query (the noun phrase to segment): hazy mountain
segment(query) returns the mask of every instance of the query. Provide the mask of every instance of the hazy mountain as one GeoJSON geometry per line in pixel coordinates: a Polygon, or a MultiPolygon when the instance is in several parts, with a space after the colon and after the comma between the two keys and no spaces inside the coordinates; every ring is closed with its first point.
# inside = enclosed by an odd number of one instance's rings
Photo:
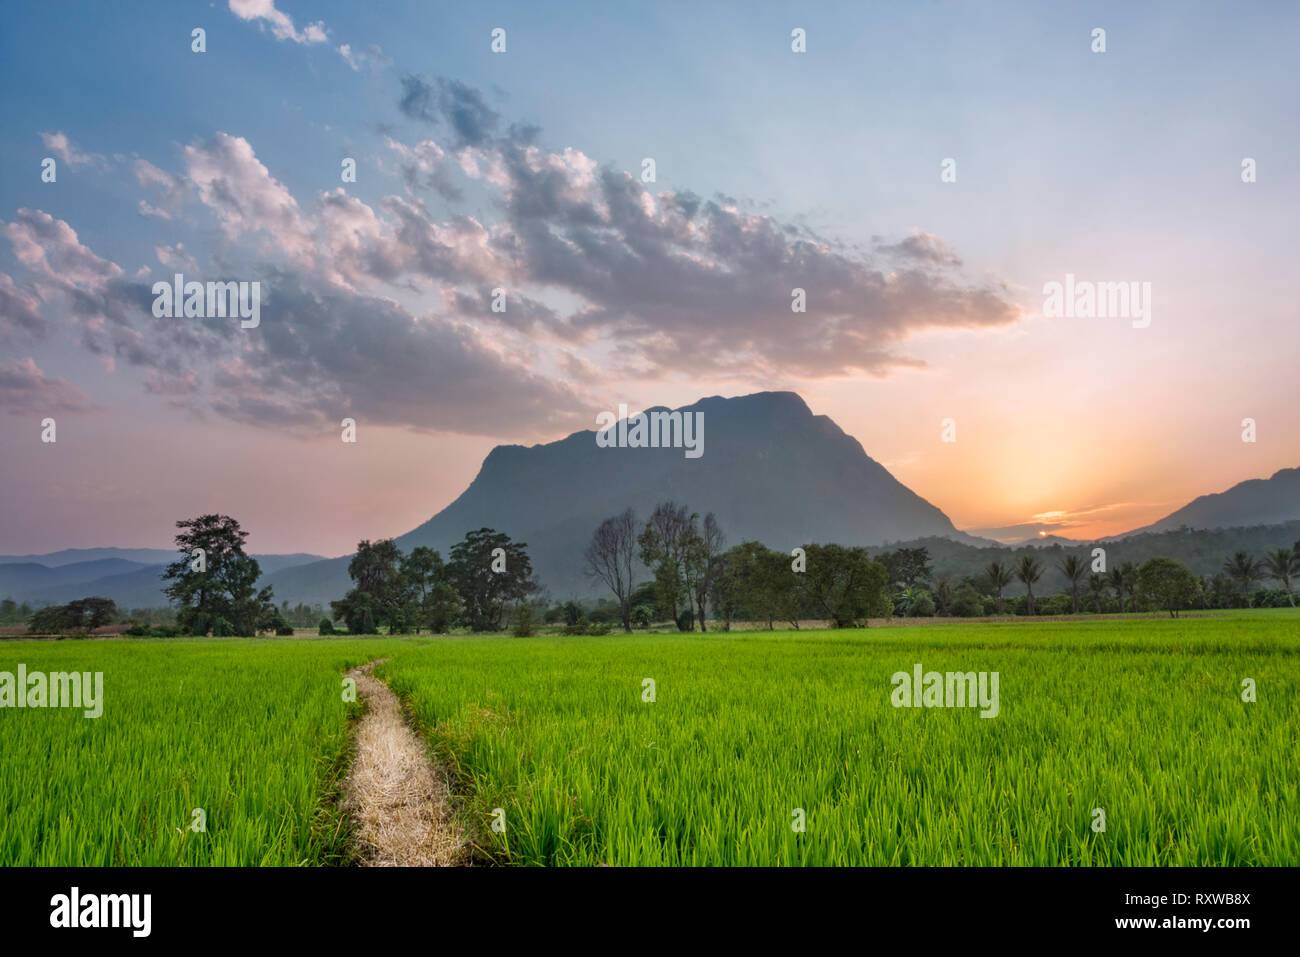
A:
{"type": "MultiPolygon", "coordinates": [[[[736,398],[709,397],[679,411],[703,413],[703,455],[688,459],[681,448],[600,448],[594,431],[582,431],[543,446],[498,446],[486,457],[476,478],[460,497],[418,528],[396,539],[403,552],[417,545],[436,547],[447,558],[451,546],[468,532],[486,525],[526,543],[538,577],[556,598],[600,592],[582,573],[582,553],[599,522],[631,505],[643,520],[660,500],[672,499],[701,514],[714,511],[731,545],[752,537],[784,551],[809,541],[867,545],[934,535],[987,545],[958,531],[943,512],[905,487],[827,416],[815,416],[799,396],[789,392],[764,392],[736,398]]],[[[297,600],[324,601],[340,597],[350,585],[345,558],[292,568],[268,578],[278,594],[297,600]]]]}
{"type": "Polygon", "coordinates": [[[78,563],[84,563],[107,559],[121,559],[140,565],[151,565],[167,563],[175,558],[176,549],[128,548],[109,548],[82,548],[66,549],[51,553],[16,556],[12,555],[0,555],[0,565],[20,563],[34,563],[52,568],[78,563]]]}
{"type": "Polygon", "coordinates": [[[1134,530],[1126,535],[1175,530],[1184,527],[1199,529],[1217,529],[1279,524],[1300,519],[1300,468],[1281,469],[1270,478],[1244,481],[1223,492],[1200,496],[1190,503],[1151,525],[1134,530]]]}
{"type": "MultiPolygon", "coordinates": [[[[168,604],[160,576],[166,565],[177,556],[176,550],[98,548],[65,550],[47,555],[27,556],[0,556],[0,597],[35,605],[60,604],[79,598],[93,596],[110,598],[122,607],[160,607],[168,604]],[[151,562],[131,560],[124,557],[97,557],[90,560],[66,561],[69,556],[131,555],[158,559],[151,562]]],[[[321,556],[300,553],[285,555],[254,555],[262,569],[262,585],[271,574],[298,565],[322,561],[321,556]]]]}

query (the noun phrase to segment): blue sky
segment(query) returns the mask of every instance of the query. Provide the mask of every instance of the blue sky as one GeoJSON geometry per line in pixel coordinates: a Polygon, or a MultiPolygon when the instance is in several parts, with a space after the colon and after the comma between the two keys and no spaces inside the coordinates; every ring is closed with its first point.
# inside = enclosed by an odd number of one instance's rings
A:
{"type": "MultiPolygon", "coordinates": [[[[10,172],[0,180],[1,272],[38,307],[49,330],[0,340],[0,365],[12,373],[0,440],[9,449],[31,443],[42,402],[68,407],[59,446],[43,460],[7,455],[0,474],[27,506],[0,531],[0,551],[166,541],[172,513],[219,507],[246,518],[258,550],[346,551],[357,538],[402,533],[457,495],[493,443],[546,441],[591,424],[599,410],[791,387],[837,421],[901,479],[969,528],[1042,525],[1066,535],[1116,532],[1151,520],[1196,495],[1299,463],[1291,386],[1300,340],[1288,279],[1296,248],[1299,7],[1285,4],[562,4],[300,3],[239,0],[231,4],[9,5],[0,15],[0,143],[10,172]],[[674,196],[714,200],[733,226],[759,216],[793,263],[807,241],[836,314],[778,324],[706,293],[658,298],[625,272],[567,276],[539,252],[502,252],[529,222],[572,243],[596,205],[550,219],[512,216],[521,181],[502,188],[454,167],[468,156],[523,156],[529,148],[563,166],[568,189],[591,189],[586,166],[638,175],[642,156],[656,159],[655,216],[670,216],[674,196]],[[189,337],[117,315],[152,352],[132,359],[124,337],[85,347],[114,322],[71,318],[68,293],[45,290],[13,243],[62,221],[97,259],[120,268],[104,308],[129,309],[130,286],[171,275],[156,247],[187,255],[202,274],[261,278],[270,290],[265,341],[189,337]],[[398,241],[391,198],[435,233],[471,217],[542,319],[495,326],[466,306],[496,281],[478,263],[419,265],[416,247],[398,241]],[[1065,275],[1152,282],[1159,312],[1150,329],[1044,322],[1041,285],[1065,275]],[[339,309],[399,308],[364,371],[314,337],[308,310],[276,312],[290,287],[310,299],[344,271],[339,309]],[[436,356],[462,342],[483,392],[437,367],[395,400],[374,386],[385,358],[411,356],[410,331],[436,356]],[[490,141],[458,144],[448,115],[423,121],[400,108],[405,77],[454,96],[495,125],[490,141]],[[324,222],[321,197],[339,190],[373,214],[393,268],[357,265],[376,249],[318,246],[348,232],[324,222]],[[436,142],[460,196],[403,180],[401,150],[436,142]],[[267,242],[277,225],[243,215],[261,196],[292,197],[296,241],[267,242]],[[359,414],[372,450],[400,476],[338,449],[337,417],[359,414]],[[876,271],[915,278],[919,292],[855,308],[876,271]],[[39,181],[45,134],[63,134],[75,150],[54,184],[39,181]],[[170,217],[141,214],[161,193],[141,177],[139,161],[177,179],[170,217]],[[305,497],[299,480],[254,467],[276,457],[322,477],[305,497]],[[1243,448],[1237,424],[1248,414],[1267,424],[1256,447],[1243,448]],[[955,448],[936,443],[940,417],[967,423],[955,448]],[[927,238],[922,255],[889,252],[916,234],[927,238]],[[358,182],[340,184],[339,160],[357,158],[358,182]],[[1241,183],[1242,157],[1258,158],[1259,182],[1241,183]],[[807,30],[807,54],[790,52],[791,28],[807,30]],[[957,183],[939,183],[943,158],[957,159],[957,183]],[[507,53],[489,51],[492,28],[507,29],[507,53]],[[206,29],[207,53],[190,52],[190,29],[206,29]],[[1107,52],[1090,51],[1092,28],[1107,30],[1107,52]],[[274,408],[254,400],[257,388],[276,392],[274,408]],[[94,461],[99,479],[74,478],[94,461]]],[[[746,290],[766,279],[761,246],[723,247],[715,222],[706,252],[746,290]]],[[[626,232],[587,257],[612,262],[644,239],[626,232]]],[[[471,256],[475,241],[460,235],[457,256],[471,256]]]]}

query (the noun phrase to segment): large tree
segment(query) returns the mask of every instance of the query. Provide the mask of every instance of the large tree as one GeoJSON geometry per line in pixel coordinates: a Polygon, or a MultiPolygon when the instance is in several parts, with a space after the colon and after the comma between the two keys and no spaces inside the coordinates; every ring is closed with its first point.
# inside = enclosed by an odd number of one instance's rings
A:
{"type": "Polygon", "coordinates": [[[1178,617],[1178,612],[1195,604],[1202,592],[1200,581],[1185,564],[1170,558],[1156,557],[1144,562],[1137,572],[1136,597],[1144,606],[1169,610],[1171,617],[1178,617]]]}
{"type": "Polygon", "coordinates": [[[463,617],[473,631],[493,631],[502,629],[508,609],[537,590],[525,544],[512,542],[509,536],[486,527],[469,533],[452,548],[447,568],[449,579],[459,595],[464,606],[463,617]]]}
{"type": "Polygon", "coordinates": [[[458,593],[450,582],[446,564],[437,550],[424,546],[417,546],[400,558],[400,568],[404,615],[407,625],[414,628],[417,634],[422,626],[436,633],[445,633],[456,615],[462,611],[458,593]]]}
{"type": "Polygon", "coordinates": [[[804,545],[807,561],[805,593],[813,607],[833,623],[835,628],[866,626],[869,617],[888,617],[892,612],[892,604],[887,593],[889,575],[884,565],[871,559],[864,547],[847,547],[835,544],[821,545],[804,545]]]}
{"type": "Polygon", "coordinates": [[[666,500],[656,505],[639,536],[638,543],[642,562],[654,572],[657,597],[661,611],[669,613],[674,620],[678,620],[678,608],[684,602],[689,604],[684,569],[687,548],[691,543],[696,516],[688,512],[686,507],[666,500]]]}
{"type": "Polygon", "coordinates": [[[632,577],[637,548],[636,518],[630,506],[622,513],[604,520],[596,530],[584,554],[587,573],[603,582],[614,594],[619,606],[620,615],[625,632],[632,633],[631,614],[632,577]]]}
{"type": "Polygon", "coordinates": [[[404,583],[400,566],[402,555],[392,538],[373,542],[362,540],[347,567],[354,584],[342,600],[330,602],[334,616],[345,621],[351,634],[377,634],[381,625],[387,625],[391,634],[403,631],[407,625],[404,583]]]}
{"type": "Polygon", "coordinates": [[[179,529],[174,541],[182,555],[165,569],[162,578],[170,583],[164,591],[178,606],[177,623],[189,634],[253,636],[268,616],[278,617],[270,587],[255,589],[261,573],[258,562],[243,551],[247,534],[231,516],[209,514],[175,523],[179,529]]]}
{"type": "Polygon", "coordinates": [[[711,592],[714,579],[722,572],[722,549],[725,539],[713,513],[707,513],[701,526],[696,527],[695,516],[691,516],[690,528],[683,554],[683,577],[689,599],[693,605],[701,632],[707,631],[706,618],[706,603],[711,592]]]}

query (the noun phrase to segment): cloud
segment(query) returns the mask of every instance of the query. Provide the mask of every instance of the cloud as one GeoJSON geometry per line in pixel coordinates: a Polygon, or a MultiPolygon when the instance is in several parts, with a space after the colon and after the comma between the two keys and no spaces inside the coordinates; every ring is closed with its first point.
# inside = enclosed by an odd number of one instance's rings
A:
{"type": "Polygon", "coordinates": [[[359,49],[354,49],[350,44],[343,44],[336,48],[338,52],[352,70],[360,72],[363,67],[374,69],[391,66],[392,62],[377,44],[369,44],[359,49]]]}
{"type": "MultiPolygon", "coordinates": [[[[873,255],[852,251],[805,228],[748,210],[739,201],[720,195],[707,200],[685,191],[653,192],[631,174],[603,165],[572,146],[553,151],[537,146],[538,128],[515,125],[505,128],[479,92],[454,80],[403,76],[399,109],[407,116],[448,132],[446,151],[430,139],[420,143],[444,176],[453,158],[465,176],[495,190],[502,219],[484,225],[487,248],[515,282],[555,292],[582,304],[561,322],[589,337],[635,351],[658,372],[699,370],[763,378],[782,373],[810,377],[867,373],[877,375],[923,363],[899,351],[909,335],[933,328],[980,329],[1010,324],[1022,316],[1003,282],[970,280],[960,273],[961,261],[941,238],[919,230],[893,244],[878,239],[873,255]],[[791,312],[794,289],[805,290],[807,312],[791,312]]],[[[407,224],[403,235],[414,238],[422,231],[407,224]]]]}
{"type": "Polygon", "coordinates": [[[104,163],[104,157],[99,154],[81,152],[64,132],[53,132],[43,132],[39,134],[45,147],[51,151],[61,162],[73,169],[104,163]]]}
{"type": "Polygon", "coordinates": [[[170,220],[179,209],[184,199],[186,192],[192,185],[182,177],[163,170],[143,159],[137,158],[131,166],[139,185],[154,192],[158,206],[143,199],[138,202],[138,211],[143,215],[170,220]]]}
{"type": "MultiPolygon", "coordinates": [[[[154,319],[150,285],[85,247],[67,223],[28,209],[0,228],[34,281],[0,283],[5,332],[36,334],[41,316],[60,319],[94,354],[148,369],[144,389],[195,411],[278,428],[331,425],[346,413],[383,425],[511,437],[586,424],[582,412],[601,375],[634,373],[643,379],[703,374],[763,380],[888,373],[923,364],[905,353],[908,338],[927,329],[992,329],[1021,317],[1003,283],[965,277],[959,258],[941,238],[922,231],[860,251],[726,196],[647,188],[636,175],[600,163],[576,147],[545,148],[538,127],[504,123],[477,90],[455,81],[406,75],[398,109],[433,130],[412,145],[387,137],[406,190],[370,204],[339,186],[299,201],[259,158],[249,140],[220,131],[181,149],[181,172],[170,173],[138,158],[132,169],[158,215],[175,216],[191,195],[214,217],[225,245],[213,257],[224,277],[262,282],[261,327],[241,331],[237,322],[154,319]],[[481,213],[433,215],[420,192],[430,188],[452,203],[472,183],[481,213]],[[805,291],[807,311],[791,311],[794,289],[805,291]],[[491,310],[496,289],[505,289],[506,311],[491,310]]],[[[188,249],[174,241],[155,244],[160,264],[189,274],[198,268],[188,249]]]]}
{"type": "Polygon", "coordinates": [[[32,358],[16,359],[0,367],[0,407],[12,415],[37,415],[78,414],[96,411],[100,408],[84,391],[61,378],[50,378],[39,369],[32,358]]]}
{"type": "Polygon", "coordinates": [[[413,193],[423,188],[432,188],[445,198],[454,200],[462,198],[462,192],[455,184],[452,173],[459,167],[435,141],[426,139],[410,147],[390,137],[386,137],[387,146],[398,156],[400,172],[409,192],[413,193]]]}
{"type": "Polygon", "coordinates": [[[263,321],[264,336],[247,337],[248,348],[214,375],[213,410],[230,419],[267,426],[333,426],[346,414],[371,423],[480,435],[508,435],[575,427],[584,422],[590,401],[574,389],[532,372],[524,357],[505,354],[470,324],[414,315],[391,300],[341,293],[322,295],[294,285],[276,289],[271,322],[263,321]]]}
{"type": "Polygon", "coordinates": [[[261,233],[266,247],[282,251],[298,261],[305,261],[310,253],[310,235],[295,200],[283,183],[274,178],[255,155],[251,145],[243,138],[219,132],[205,143],[193,144],[183,149],[187,179],[196,186],[200,200],[214,212],[227,238],[237,240],[248,234],[261,233]]]}
{"type": "Polygon", "coordinates": [[[229,0],[229,9],[239,18],[246,21],[259,21],[269,26],[274,37],[278,40],[289,40],[301,44],[313,44],[325,42],[327,38],[327,32],[322,21],[309,23],[299,32],[288,15],[277,9],[273,0],[229,0]]]}
{"type": "Polygon", "coordinates": [[[0,344],[10,345],[19,340],[37,340],[45,338],[47,331],[45,321],[39,312],[39,299],[30,292],[18,286],[9,274],[0,273],[0,344]]]}
{"type": "Polygon", "coordinates": [[[878,237],[874,237],[877,249],[883,253],[946,266],[961,266],[961,260],[954,255],[946,243],[938,237],[916,228],[908,237],[894,244],[886,244],[878,237]]]}
{"type": "Polygon", "coordinates": [[[192,256],[185,252],[183,243],[177,243],[175,247],[162,244],[155,244],[155,254],[160,264],[169,269],[179,272],[188,272],[194,274],[199,272],[199,267],[197,262],[192,256]]]}
{"type": "Polygon", "coordinates": [[[479,91],[461,82],[440,77],[429,79],[413,74],[407,74],[401,78],[402,90],[399,108],[406,116],[434,125],[446,126],[453,135],[453,144],[456,148],[483,144],[493,136],[499,124],[500,116],[489,107],[479,91]]]}
{"type": "Polygon", "coordinates": [[[40,210],[21,208],[14,221],[6,224],[0,221],[0,230],[12,243],[16,257],[27,269],[40,276],[68,286],[94,287],[123,273],[119,266],[96,255],[79,241],[77,234],[68,223],[40,210]]]}

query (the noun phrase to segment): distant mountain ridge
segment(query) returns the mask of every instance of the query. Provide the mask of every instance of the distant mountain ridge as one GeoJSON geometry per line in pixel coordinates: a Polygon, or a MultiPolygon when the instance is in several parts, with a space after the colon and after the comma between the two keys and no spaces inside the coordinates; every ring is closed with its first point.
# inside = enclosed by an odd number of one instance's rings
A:
{"type": "Polygon", "coordinates": [[[1300,467],[1279,470],[1267,479],[1252,479],[1241,482],[1222,492],[1203,495],[1167,516],[1148,526],[1125,533],[1124,537],[1146,533],[1175,530],[1184,527],[1199,529],[1220,529],[1280,524],[1300,519],[1300,467]]]}
{"type": "MultiPolygon", "coordinates": [[[[175,549],[133,549],[96,548],[65,550],[44,555],[22,556],[0,556],[0,597],[36,605],[65,603],[78,598],[94,596],[113,599],[121,608],[160,607],[168,604],[161,577],[164,568],[179,555],[175,549]],[[149,561],[127,559],[124,555],[136,555],[149,561]],[[81,555],[98,556],[93,558],[78,560],[81,555]]],[[[262,583],[270,575],[294,565],[320,561],[322,557],[305,553],[284,555],[254,555],[262,569],[262,583]]]]}

